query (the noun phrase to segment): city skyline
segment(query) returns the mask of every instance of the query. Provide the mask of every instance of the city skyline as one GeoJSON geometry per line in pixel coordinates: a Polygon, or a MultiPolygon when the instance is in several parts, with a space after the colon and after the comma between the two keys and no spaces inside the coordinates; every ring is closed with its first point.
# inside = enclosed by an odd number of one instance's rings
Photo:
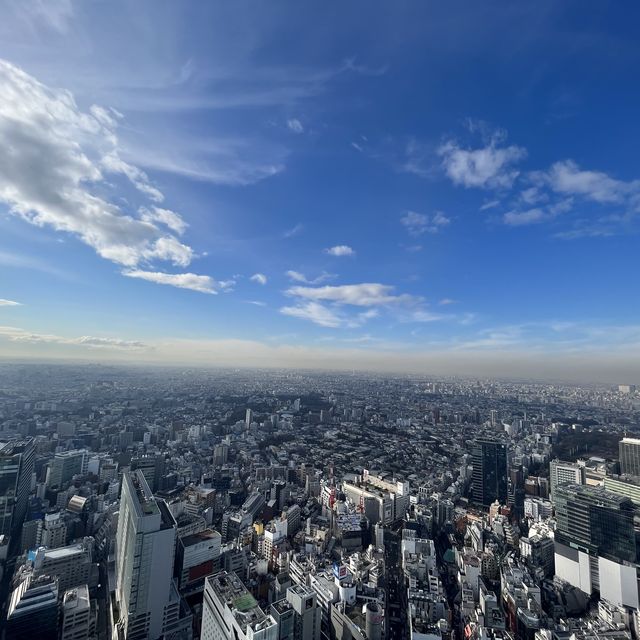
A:
{"type": "Polygon", "coordinates": [[[366,3],[311,9],[283,3],[186,4],[102,3],[3,3],[0,30],[0,284],[0,356],[10,359],[36,358],[211,366],[293,367],[559,379],[621,383],[640,379],[639,299],[634,294],[640,182],[634,162],[638,88],[631,82],[640,54],[632,27],[638,8],[604,4],[587,13],[576,3],[508,6],[496,3],[395,7],[366,3]]]}

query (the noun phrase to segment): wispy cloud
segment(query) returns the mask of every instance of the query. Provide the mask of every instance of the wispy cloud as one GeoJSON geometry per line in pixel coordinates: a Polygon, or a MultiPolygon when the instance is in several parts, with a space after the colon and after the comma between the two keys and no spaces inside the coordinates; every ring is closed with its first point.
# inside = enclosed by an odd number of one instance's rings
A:
{"type": "Polygon", "coordinates": [[[29,343],[49,343],[62,345],[81,346],[97,349],[136,350],[146,349],[148,345],[139,341],[134,341],[108,337],[84,336],[70,338],[52,334],[46,334],[33,332],[20,328],[5,326],[0,326],[0,338],[5,338],[12,342],[29,343]]]}
{"type": "Polygon", "coordinates": [[[175,137],[172,133],[159,133],[152,141],[145,138],[136,141],[130,133],[121,152],[131,161],[149,170],[176,175],[191,180],[219,185],[244,186],[253,184],[282,173],[286,167],[287,149],[279,145],[256,138],[225,138],[221,136],[215,139],[200,138],[194,139],[187,135],[175,137]]]}
{"type": "Polygon", "coordinates": [[[296,286],[290,288],[285,292],[289,295],[310,300],[321,301],[326,301],[357,306],[369,306],[384,305],[415,300],[415,298],[406,294],[400,295],[393,294],[395,287],[378,283],[363,283],[359,284],[316,287],[308,287],[296,286]]]}
{"type": "Polygon", "coordinates": [[[312,301],[300,301],[294,306],[286,306],[279,309],[282,314],[310,321],[320,326],[331,328],[358,328],[368,321],[378,316],[380,312],[376,309],[371,309],[353,314],[349,314],[343,309],[338,306],[329,307],[323,304],[312,301]]]}
{"type": "Polygon", "coordinates": [[[326,254],[336,257],[355,256],[355,252],[351,246],[345,245],[338,245],[331,247],[324,250],[326,254]]]}
{"type": "Polygon", "coordinates": [[[121,273],[127,277],[140,279],[164,285],[168,285],[179,288],[188,289],[202,293],[213,294],[219,293],[216,289],[220,286],[214,279],[209,276],[190,273],[182,273],[174,274],[162,272],[157,272],[134,269],[132,270],[126,270],[121,273]]]}
{"type": "Polygon", "coordinates": [[[293,270],[288,270],[285,274],[291,281],[296,282],[307,284],[316,285],[336,277],[336,274],[332,274],[324,271],[318,276],[314,278],[307,278],[303,273],[293,270]]]}
{"type": "Polygon", "coordinates": [[[250,278],[251,281],[261,285],[266,285],[268,280],[266,275],[265,275],[261,273],[254,273],[250,278]]]}
{"type": "Polygon", "coordinates": [[[503,220],[505,224],[512,226],[517,226],[528,225],[543,222],[548,218],[546,214],[541,208],[535,208],[524,211],[509,211],[503,215],[503,220]]]}
{"type": "Polygon", "coordinates": [[[300,234],[304,228],[301,223],[297,223],[292,227],[287,230],[283,233],[283,238],[288,239],[296,236],[300,234]]]}
{"type": "Polygon", "coordinates": [[[69,24],[73,16],[73,5],[71,0],[25,0],[20,2],[10,3],[10,8],[14,10],[19,18],[27,22],[35,29],[43,27],[63,34],[67,32],[69,24]]]}
{"type": "Polygon", "coordinates": [[[287,120],[287,125],[288,129],[294,133],[298,134],[302,134],[304,131],[304,127],[299,119],[295,118],[287,120]]]}
{"type": "Polygon", "coordinates": [[[444,215],[441,211],[437,211],[434,215],[430,216],[413,211],[409,211],[399,220],[411,235],[418,236],[427,233],[436,234],[444,227],[450,224],[450,219],[444,215]]]}
{"type": "Polygon", "coordinates": [[[293,306],[284,306],[279,310],[282,314],[310,321],[323,327],[336,328],[342,326],[342,321],[337,314],[327,307],[317,302],[310,301],[293,306]]]}
{"type": "Polygon", "coordinates": [[[4,299],[0,298],[0,307],[8,307],[21,306],[21,303],[12,300],[4,299]]]}
{"type": "Polygon", "coordinates": [[[142,220],[153,224],[159,223],[164,225],[171,230],[180,235],[184,233],[188,226],[188,225],[179,214],[170,210],[154,206],[150,208],[142,207],[140,210],[140,215],[142,220]]]}
{"type": "Polygon", "coordinates": [[[545,183],[554,191],[560,194],[582,196],[600,204],[623,203],[629,196],[640,194],[640,180],[626,182],[612,178],[602,171],[582,170],[573,160],[566,160],[553,164],[548,172],[538,172],[533,175],[534,179],[538,179],[545,183]]]}

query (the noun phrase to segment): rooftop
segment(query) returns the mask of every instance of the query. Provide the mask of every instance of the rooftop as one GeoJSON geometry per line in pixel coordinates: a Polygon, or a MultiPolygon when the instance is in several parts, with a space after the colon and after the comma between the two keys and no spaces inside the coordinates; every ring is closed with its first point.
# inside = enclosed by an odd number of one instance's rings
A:
{"type": "Polygon", "coordinates": [[[90,609],[90,602],[88,586],[86,584],[66,591],[63,598],[63,609],[65,612],[72,611],[75,613],[84,609],[90,609]]]}
{"type": "Polygon", "coordinates": [[[260,607],[255,599],[236,575],[235,573],[229,573],[224,570],[214,575],[207,577],[207,581],[219,599],[226,604],[238,624],[244,632],[248,626],[255,628],[254,625],[258,625],[266,621],[267,617],[260,607]]]}

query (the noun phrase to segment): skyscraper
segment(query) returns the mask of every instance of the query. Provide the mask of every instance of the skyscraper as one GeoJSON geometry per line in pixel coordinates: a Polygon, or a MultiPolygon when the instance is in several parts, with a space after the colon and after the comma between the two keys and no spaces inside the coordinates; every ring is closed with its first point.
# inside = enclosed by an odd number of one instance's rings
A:
{"type": "Polygon", "coordinates": [[[494,440],[478,439],[475,444],[472,451],[473,479],[473,498],[476,503],[486,506],[491,505],[496,499],[503,503],[507,500],[508,487],[507,476],[507,449],[506,444],[494,440]]]}
{"type": "Polygon", "coordinates": [[[28,504],[35,455],[32,437],[22,440],[15,440],[0,442],[0,534],[14,536],[20,532],[25,516],[28,504]]]}
{"type": "Polygon", "coordinates": [[[163,500],[154,498],[142,472],[138,471],[124,473],[122,480],[122,491],[116,541],[116,599],[119,606],[119,619],[116,624],[122,637],[126,640],[151,640],[174,631],[186,621],[179,621],[180,597],[172,578],[175,541],[176,537],[176,522],[163,500]]]}
{"type": "Polygon", "coordinates": [[[627,475],[640,476],[640,439],[624,437],[619,443],[619,459],[622,474],[627,475]]]}
{"type": "Polygon", "coordinates": [[[89,455],[83,450],[78,451],[67,451],[55,454],[49,463],[47,475],[47,486],[51,489],[59,489],[72,479],[74,475],[82,473],[85,458],[89,455]]]}
{"type": "Polygon", "coordinates": [[[550,486],[552,499],[555,495],[557,487],[565,483],[577,484],[580,485],[585,484],[585,469],[577,464],[568,462],[564,462],[557,460],[553,460],[550,464],[550,486]]]}

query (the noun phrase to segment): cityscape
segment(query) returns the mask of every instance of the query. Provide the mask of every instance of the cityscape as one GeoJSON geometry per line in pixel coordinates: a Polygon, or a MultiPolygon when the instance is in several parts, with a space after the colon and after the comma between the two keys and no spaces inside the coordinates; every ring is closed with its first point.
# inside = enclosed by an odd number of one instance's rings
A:
{"type": "Polygon", "coordinates": [[[638,160],[640,97],[640,4],[618,1],[431,0],[320,2],[281,0],[0,0],[0,640],[640,640],[640,176],[638,160]]]}
{"type": "Polygon", "coordinates": [[[632,384],[579,386],[528,382],[277,370],[195,370],[94,365],[17,364],[0,366],[2,575],[6,638],[135,638],[404,640],[519,639],[625,640],[635,637],[639,624],[639,580],[640,437],[640,392],[632,384]]]}

